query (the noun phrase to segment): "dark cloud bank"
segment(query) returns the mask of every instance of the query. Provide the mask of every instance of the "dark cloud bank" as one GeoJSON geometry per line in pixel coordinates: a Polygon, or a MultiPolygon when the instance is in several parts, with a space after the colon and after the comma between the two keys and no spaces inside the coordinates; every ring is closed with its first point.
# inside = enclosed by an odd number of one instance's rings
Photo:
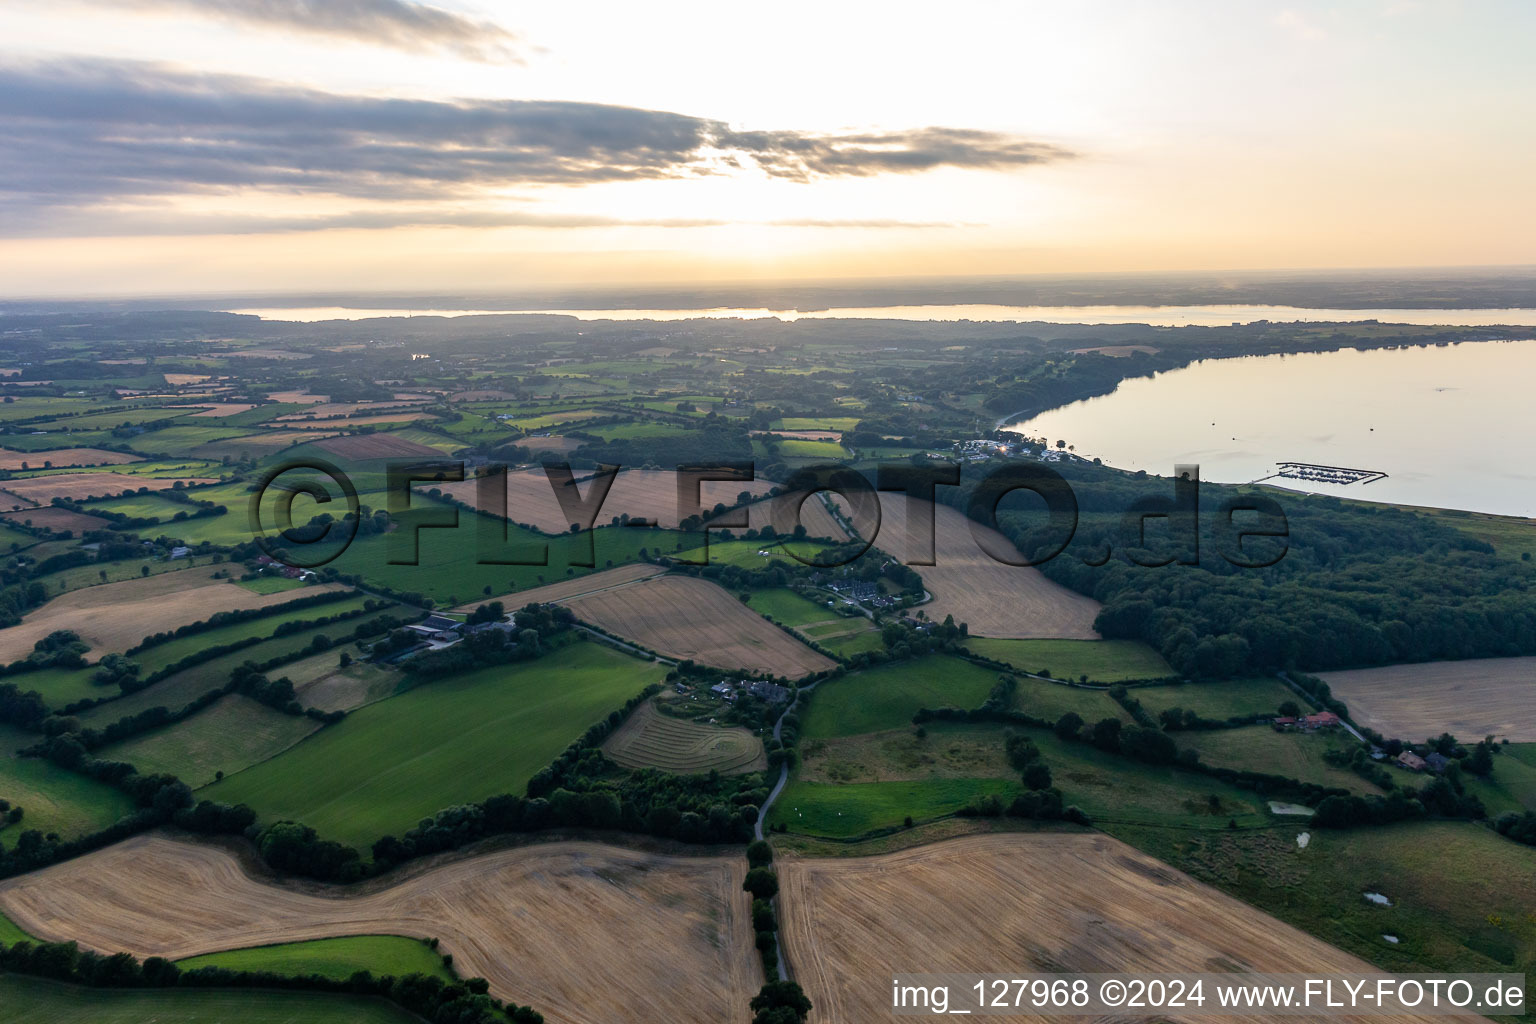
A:
{"type": "MultiPolygon", "coordinates": [[[[789,130],[744,132],[717,120],[676,113],[580,102],[500,100],[444,101],[362,97],[295,88],[255,78],[178,72],[151,65],[93,59],[0,68],[0,230],[8,234],[49,234],[51,223],[71,234],[72,213],[121,202],[143,203],[183,194],[249,187],[401,204],[473,201],[488,189],[696,177],[753,167],[774,178],[797,181],[925,171],[938,168],[1007,169],[1068,159],[1072,153],[1052,145],[1002,133],[937,127],[892,132],[835,134],[789,130]]],[[[482,215],[460,210],[446,222],[469,222],[482,215]]],[[[401,214],[411,223],[423,222],[419,210],[401,214]]]]}

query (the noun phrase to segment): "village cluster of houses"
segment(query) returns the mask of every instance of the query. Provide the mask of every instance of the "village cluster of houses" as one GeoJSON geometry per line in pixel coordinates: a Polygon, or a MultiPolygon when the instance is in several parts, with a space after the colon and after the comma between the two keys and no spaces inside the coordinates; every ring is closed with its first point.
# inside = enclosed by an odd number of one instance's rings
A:
{"type": "MultiPolygon", "coordinates": [[[[307,581],[318,579],[317,574],[310,570],[287,565],[266,555],[257,556],[256,562],[259,571],[292,579],[297,579],[307,581]]],[[[178,548],[172,550],[170,558],[182,557],[188,552],[188,548],[178,548]]]]}
{"type": "MultiPolygon", "coordinates": [[[[710,687],[710,692],[729,702],[734,702],[743,692],[772,704],[786,703],[791,698],[791,690],[781,685],[761,680],[721,680],[710,687]]],[[[679,690],[683,689],[680,683],[679,690]]]]}

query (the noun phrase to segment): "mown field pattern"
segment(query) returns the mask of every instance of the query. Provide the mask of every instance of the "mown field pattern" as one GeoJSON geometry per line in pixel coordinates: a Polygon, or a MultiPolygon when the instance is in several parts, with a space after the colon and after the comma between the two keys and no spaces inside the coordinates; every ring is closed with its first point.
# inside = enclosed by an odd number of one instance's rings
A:
{"type": "Polygon", "coordinates": [[[706,1024],[735,1019],[763,982],[741,886],[746,860],[738,855],[670,857],[590,843],[546,843],[459,860],[379,888],[349,896],[323,896],[256,881],[222,848],[143,836],[33,874],[0,883],[0,910],[44,939],[77,939],[88,948],[181,958],[246,946],[355,935],[437,936],[460,974],[488,978],[493,996],[535,1006],[551,1024],[606,1024],[634,1019],[706,1024]]]}
{"type": "MultiPolygon", "coordinates": [[[[1237,969],[1269,972],[1366,973],[1369,965],[1105,836],[1088,834],[1015,833],[962,838],[875,858],[786,859],[778,868],[783,898],[782,942],[822,1023],[859,1024],[889,1016],[891,964],[921,964],[926,971],[970,972],[1007,949],[1016,971],[1171,973],[1237,969]]],[[[1257,1022],[1271,1019],[1262,1015],[1234,1015],[1225,1020],[1257,1022]]],[[[1366,1022],[1373,1018],[1341,1015],[1330,1019],[1366,1022]]]]}
{"type": "Polygon", "coordinates": [[[646,702],[604,743],[603,752],[618,764],[632,769],[656,768],[679,775],[717,771],[728,774],[765,769],[767,764],[762,741],[745,729],[720,727],[668,716],[656,710],[652,702],[646,702]]]}

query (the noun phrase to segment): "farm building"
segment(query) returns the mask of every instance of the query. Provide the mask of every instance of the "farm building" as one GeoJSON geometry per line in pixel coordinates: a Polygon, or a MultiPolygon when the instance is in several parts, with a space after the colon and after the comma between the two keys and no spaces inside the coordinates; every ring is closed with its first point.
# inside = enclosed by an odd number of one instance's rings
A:
{"type": "Polygon", "coordinates": [[[1426,761],[1422,758],[1410,751],[1403,751],[1398,758],[1398,764],[1402,767],[1412,771],[1423,771],[1426,766],[1426,761]]]}
{"type": "Polygon", "coordinates": [[[1436,774],[1443,773],[1450,764],[1450,759],[1438,752],[1432,752],[1424,758],[1425,766],[1432,772],[1436,774]]]}

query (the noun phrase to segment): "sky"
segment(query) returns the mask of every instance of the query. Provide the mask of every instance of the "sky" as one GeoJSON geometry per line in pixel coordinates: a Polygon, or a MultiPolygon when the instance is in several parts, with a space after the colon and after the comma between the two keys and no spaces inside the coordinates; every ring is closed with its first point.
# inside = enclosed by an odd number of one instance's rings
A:
{"type": "Polygon", "coordinates": [[[1536,6],[1522,0],[1367,0],[1290,4],[1243,0],[898,3],[513,3],[389,0],[0,0],[0,297],[427,291],[455,292],[732,282],[1236,269],[1536,265],[1536,63],[1529,60],[1536,6]]]}

